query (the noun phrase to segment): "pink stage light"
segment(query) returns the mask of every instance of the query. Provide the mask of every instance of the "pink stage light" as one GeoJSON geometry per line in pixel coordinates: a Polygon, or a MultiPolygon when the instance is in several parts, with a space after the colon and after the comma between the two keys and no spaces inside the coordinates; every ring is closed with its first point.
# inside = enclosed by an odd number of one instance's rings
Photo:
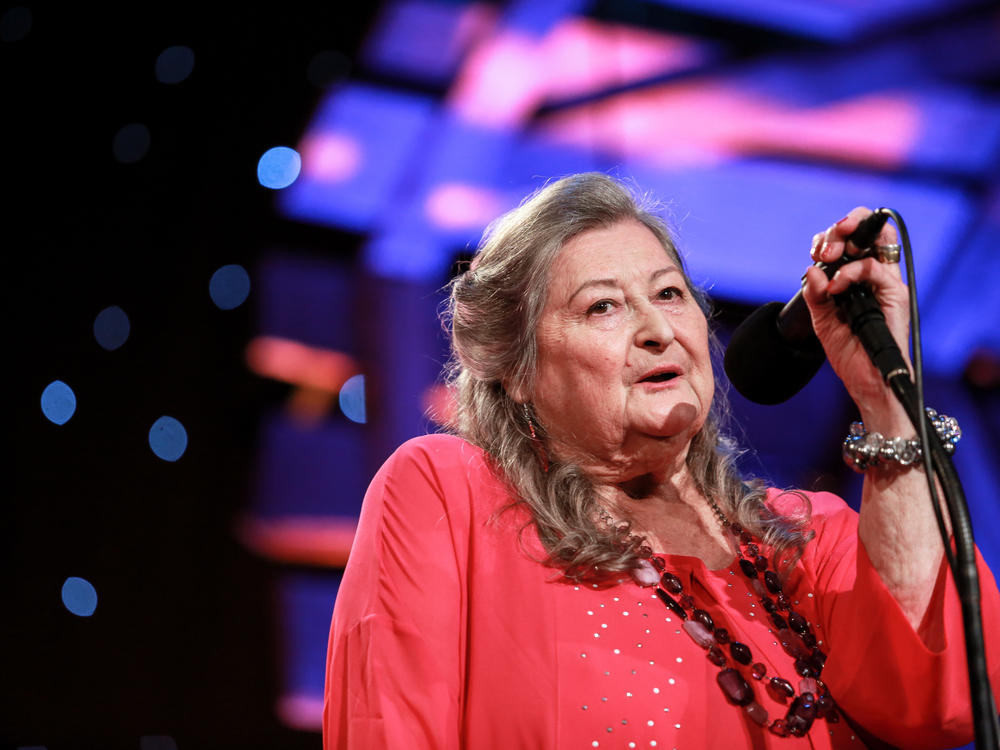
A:
{"type": "Polygon", "coordinates": [[[707,46],[688,39],[580,18],[569,18],[556,25],[550,33],[540,39],[520,32],[503,31],[488,39],[471,51],[449,96],[450,107],[469,123],[498,128],[522,125],[544,103],[593,93],[694,66],[704,61],[710,55],[707,46]]]}
{"type": "Polygon", "coordinates": [[[799,108],[714,81],[694,81],[623,94],[606,101],[578,107],[546,118],[539,131],[554,142],[645,160],[663,167],[703,165],[744,154],[772,154],[795,155],[890,168],[902,165],[920,137],[922,112],[904,93],[886,92],[838,102],[823,107],[799,108]]]}
{"type": "Polygon", "coordinates": [[[275,561],[288,564],[341,568],[346,565],[357,527],[357,518],[353,517],[296,517],[270,518],[248,517],[241,520],[236,527],[236,536],[245,547],[260,556],[275,561]]]}
{"type": "Polygon", "coordinates": [[[310,346],[299,342],[272,336],[258,336],[249,342],[246,352],[246,360],[249,368],[258,375],[309,388],[335,394],[349,377],[360,372],[360,367],[353,357],[343,353],[310,346]]]}
{"type": "Polygon", "coordinates": [[[362,147],[358,140],[349,134],[331,131],[327,131],[306,136],[299,145],[299,151],[302,158],[302,171],[305,176],[318,181],[330,183],[345,182],[358,174],[363,160],[362,147]]]}
{"type": "Polygon", "coordinates": [[[472,185],[457,183],[444,183],[433,189],[425,202],[425,211],[431,222],[441,228],[454,230],[483,227],[503,211],[503,204],[495,191],[472,185]]]}

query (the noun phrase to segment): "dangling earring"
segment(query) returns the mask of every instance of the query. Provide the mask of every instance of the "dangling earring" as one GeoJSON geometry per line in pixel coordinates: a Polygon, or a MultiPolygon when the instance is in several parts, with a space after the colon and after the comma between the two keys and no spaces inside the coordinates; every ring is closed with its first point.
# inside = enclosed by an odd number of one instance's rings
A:
{"type": "Polygon", "coordinates": [[[522,407],[532,441],[532,444],[541,463],[544,473],[548,473],[549,465],[547,453],[544,445],[537,435],[536,428],[528,404],[524,403],[522,407]]]}

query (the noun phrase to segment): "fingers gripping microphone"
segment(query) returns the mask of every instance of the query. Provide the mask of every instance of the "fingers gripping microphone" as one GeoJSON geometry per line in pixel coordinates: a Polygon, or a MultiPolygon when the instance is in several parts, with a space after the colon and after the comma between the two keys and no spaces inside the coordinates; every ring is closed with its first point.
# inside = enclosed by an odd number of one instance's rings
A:
{"type": "MultiPolygon", "coordinates": [[[[746,398],[757,403],[770,405],[784,402],[800,391],[818,371],[826,356],[812,326],[811,317],[801,289],[788,303],[772,302],[757,309],[735,330],[725,353],[724,368],[733,386],[746,398]]],[[[851,289],[838,297],[838,303],[852,322],[852,330],[860,336],[862,329],[880,350],[895,346],[873,294],[864,285],[852,285],[851,289]],[[873,334],[878,317],[882,319],[882,331],[873,334]]],[[[879,210],[864,219],[847,239],[858,248],[864,251],[873,245],[889,216],[879,210]]],[[[856,259],[845,255],[831,264],[819,262],[814,264],[831,278],[842,265],[856,259]]]]}

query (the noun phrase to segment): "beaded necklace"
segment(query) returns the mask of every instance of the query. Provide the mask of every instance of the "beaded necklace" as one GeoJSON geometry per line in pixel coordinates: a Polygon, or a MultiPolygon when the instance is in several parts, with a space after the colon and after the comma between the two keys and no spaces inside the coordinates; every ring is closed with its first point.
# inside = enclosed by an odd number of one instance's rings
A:
{"type": "MultiPolygon", "coordinates": [[[[794,660],[794,668],[800,679],[798,696],[791,682],[776,675],[765,681],[767,669],[763,662],[755,661],[748,645],[732,639],[727,629],[716,624],[710,614],[697,606],[692,596],[685,592],[681,579],[666,569],[666,562],[646,545],[641,545],[642,563],[632,574],[639,586],[655,587],[655,593],[665,606],[681,619],[683,629],[697,645],[706,651],[707,658],[720,669],[716,680],[728,701],[744,709],[751,719],[777,736],[804,736],[818,717],[835,724],[840,718],[835,702],[820,678],[827,656],[820,648],[810,623],[793,609],[776,572],[769,568],[769,563],[751,534],[729,519],[713,500],[708,500],[736,555],[738,567],[758,597],[774,628],[775,639],[794,660]],[[788,708],[783,718],[769,719],[768,712],[755,698],[754,689],[744,675],[747,670],[753,681],[761,682],[771,697],[788,708]]],[[[618,524],[603,508],[598,512],[603,521],[618,532],[631,536],[627,524],[618,524]]]]}

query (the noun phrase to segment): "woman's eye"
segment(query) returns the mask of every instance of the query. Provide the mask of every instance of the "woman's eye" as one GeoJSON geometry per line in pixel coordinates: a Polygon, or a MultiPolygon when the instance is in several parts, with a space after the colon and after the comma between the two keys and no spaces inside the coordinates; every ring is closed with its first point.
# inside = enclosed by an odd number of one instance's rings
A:
{"type": "Polygon", "coordinates": [[[684,295],[684,291],[679,288],[674,286],[665,288],[659,292],[659,298],[665,300],[681,299],[684,295]]]}
{"type": "Polygon", "coordinates": [[[613,304],[611,300],[600,300],[589,307],[587,311],[588,314],[604,314],[611,311],[613,304]]]}

